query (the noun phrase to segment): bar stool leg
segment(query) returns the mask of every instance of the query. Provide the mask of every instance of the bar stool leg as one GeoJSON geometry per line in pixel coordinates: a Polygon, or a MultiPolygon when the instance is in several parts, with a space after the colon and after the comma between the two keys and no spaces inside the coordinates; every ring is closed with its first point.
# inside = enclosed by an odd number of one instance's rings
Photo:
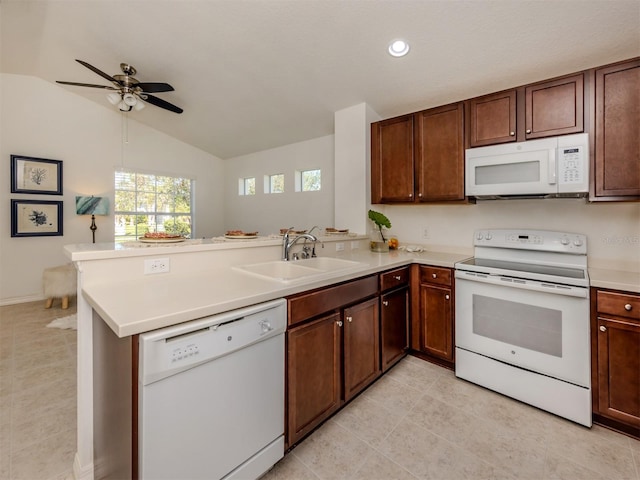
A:
{"type": "Polygon", "coordinates": [[[68,309],[69,303],[69,296],[64,296],[62,299],[62,309],[68,309]]]}
{"type": "Polygon", "coordinates": [[[52,307],[53,302],[54,298],[53,297],[46,299],[45,309],[48,309],[52,307]]]}

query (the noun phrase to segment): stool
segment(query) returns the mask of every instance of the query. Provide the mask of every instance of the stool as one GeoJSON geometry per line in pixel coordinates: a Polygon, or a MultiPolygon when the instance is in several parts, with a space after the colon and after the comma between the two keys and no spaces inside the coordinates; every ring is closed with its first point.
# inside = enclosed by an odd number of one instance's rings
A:
{"type": "Polygon", "coordinates": [[[43,274],[43,282],[44,294],[47,299],[45,306],[46,309],[51,308],[54,298],[62,298],[62,309],[67,309],[69,302],[69,296],[76,295],[77,285],[76,268],[70,263],[61,266],[48,268],[44,269],[43,274]]]}

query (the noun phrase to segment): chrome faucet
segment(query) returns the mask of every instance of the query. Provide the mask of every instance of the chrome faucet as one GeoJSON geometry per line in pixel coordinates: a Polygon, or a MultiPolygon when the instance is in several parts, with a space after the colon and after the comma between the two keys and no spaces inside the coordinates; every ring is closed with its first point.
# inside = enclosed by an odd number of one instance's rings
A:
{"type": "Polygon", "coordinates": [[[312,241],[314,244],[319,240],[315,236],[309,233],[302,234],[297,236],[290,240],[289,235],[293,227],[291,227],[286,232],[283,237],[283,243],[282,260],[289,261],[290,254],[290,250],[299,240],[303,239],[312,241]]]}

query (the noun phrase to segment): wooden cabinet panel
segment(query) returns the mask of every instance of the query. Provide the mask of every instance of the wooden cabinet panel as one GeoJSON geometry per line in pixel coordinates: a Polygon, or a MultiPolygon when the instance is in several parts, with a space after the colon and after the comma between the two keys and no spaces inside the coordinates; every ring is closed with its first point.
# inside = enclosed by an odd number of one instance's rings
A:
{"type": "Polygon", "coordinates": [[[640,296],[615,292],[603,291],[597,291],[597,303],[598,313],[625,317],[637,320],[640,320],[640,296]]]}
{"type": "Polygon", "coordinates": [[[420,316],[422,323],[422,349],[423,351],[439,358],[450,361],[453,361],[453,335],[452,300],[451,289],[427,284],[422,284],[420,287],[420,316]]]}
{"type": "Polygon", "coordinates": [[[640,324],[636,322],[610,319],[599,317],[598,322],[598,406],[599,413],[609,417],[640,428],[640,324]]]}
{"type": "Polygon", "coordinates": [[[341,406],[341,337],[341,315],[337,313],[289,330],[287,334],[287,390],[288,444],[292,445],[308,433],[323,420],[327,418],[341,406]]]}
{"type": "Polygon", "coordinates": [[[371,179],[372,183],[371,187],[372,203],[385,203],[412,202],[414,193],[414,181],[413,114],[377,122],[372,124],[371,179]]]}
{"type": "Polygon", "coordinates": [[[470,146],[475,147],[503,143],[514,142],[516,138],[516,90],[514,89],[474,98],[469,101],[470,121],[470,146]]]}
{"type": "Polygon", "coordinates": [[[404,356],[408,348],[408,326],[409,304],[409,290],[405,287],[382,295],[380,310],[381,364],[383,372],[387,370],[404,356]]]}
{"type": "Polygon", "coordinates": [[[594,160],[595,180],[595,197],[640,197],[640,136],[637,129],[640,124],[640,59],[595,70],[595,156],[594,160]]]}
{"type": "Polygon", "coordinates": [[[464,191],[464,111],[463,102],[428,110],[416,113],[415,130],[415,161],[417,184],[417,202],[462,200],[465,198],[464,191]]]}
{"type": "Polygon", "coordinates": [[[452,282],[452,274],[451,269],[447,268],[436,267],[426,266],[420,266],[420,283],[429,283],[438,285],[451,286],[452,282]]]}
{"type": "Polygon", "coordinates": [[[525,136],[526,140],[564,134],[579,133],[584,132],[584,73],[573,76],[535,84],[525,87],[525,136]]]}
{"type": "Polygon", "coordinates": [[[364,278],[332,287],[321,289],[291,297],[289,298],[288,311],[288,324],[291,326],[314,317],[357,301],[377,294],[378,288],[378,275],[373,275],[364,278]]]}
{"type": "Polygon", "coordinates": [[[375,298],[344,310],[344,400],[347,401],[371,383],[380,373],[379,341],[380,335],[379,328],[378,299],[375,298]]]}
{"type": "Polygon", "coordinates": [[[407,285],[410,279],[410,267],[404,267],[397,269],[380,274],[380,290],[383,292],[390,289],[396,288],[407,285]]]}

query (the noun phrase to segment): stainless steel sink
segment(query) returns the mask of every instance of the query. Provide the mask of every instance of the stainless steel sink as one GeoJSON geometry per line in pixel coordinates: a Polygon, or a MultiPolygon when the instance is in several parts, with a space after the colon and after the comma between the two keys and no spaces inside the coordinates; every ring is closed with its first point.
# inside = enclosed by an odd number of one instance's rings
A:
{"type": "Polygon", "coordinates": [[[282,282],[289,282],[305,278],[325,275],[329,273],[345,270],[353,269],[366,266],[365,263],[351,261],[328,257],[316,257],[316,258],[294,261],[285,261],[279,260],[232,267],[234,269],[246,273],[252,274],[282,282]]]}

